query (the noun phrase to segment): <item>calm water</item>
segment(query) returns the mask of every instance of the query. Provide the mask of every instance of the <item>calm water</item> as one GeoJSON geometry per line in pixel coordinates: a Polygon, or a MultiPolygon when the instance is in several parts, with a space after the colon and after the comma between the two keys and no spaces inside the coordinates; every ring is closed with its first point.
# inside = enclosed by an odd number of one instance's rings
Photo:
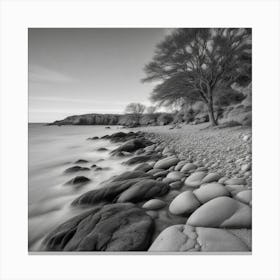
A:
{"type": "Polygon", "coordinates": [[[117,175],[129,168],[121,164],[124,159],[111,158],[109,152],[118,146],[111,143],[107,140],[87,141],[87,137],[100,136],[126,130],[111,126],[111,129],[107,129],[103,126],[46,126],[42,124],[29,124],[29,231],[29,250],[40,250],[41,241],[45,235],[62,222],[75,215],[81,213],[81,209],[75,208],[70,206],[71,202],[81,194],[89,190],[101,187],[99,184],[114,175],[117,175]],[[74,162],[80,159],[84,159],[89,161],[89,163],[79,164],[80,166],[89,167],[94,163],[101,167],[109,167],[109,170],[94,171],[94,169],[70,174],[63,174],[65,169],[75,165],[74,162]],[[82,175],[91,179],[91,182],[78,189],[70,185],[65,185],[65,183],[78,175],[82,175]],[[101,152],[96,150],[101,147],[106,147],[109,151],[101,152]]]}

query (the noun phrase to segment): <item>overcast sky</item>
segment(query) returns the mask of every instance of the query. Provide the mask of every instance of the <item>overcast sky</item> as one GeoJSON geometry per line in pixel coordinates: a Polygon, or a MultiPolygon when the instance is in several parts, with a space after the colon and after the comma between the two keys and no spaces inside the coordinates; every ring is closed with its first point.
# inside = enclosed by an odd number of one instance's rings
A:
{"type": "Polygon", "coordinates": [[[149,105],[149,95],[153,88],[153,84],[141,84],[140,79],[144,77],[143,66],[151,60],[156,44],[163,39],[168,30],[162,29],[29,29],[29,118],[29,122],[50,122],[71,115],[89,113],[123,113],[125,106],[131,102],[139,102],[149,105]]]}

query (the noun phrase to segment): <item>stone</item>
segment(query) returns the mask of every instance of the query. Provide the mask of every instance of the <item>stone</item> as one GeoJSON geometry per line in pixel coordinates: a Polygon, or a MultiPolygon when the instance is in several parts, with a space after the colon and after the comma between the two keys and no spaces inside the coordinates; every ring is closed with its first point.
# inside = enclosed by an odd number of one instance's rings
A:
{"type": "Polygon", "coordinates": [[[211,173],[207,174],[202,180],[202,183],[206,183],[217,182],[221,177],[221,175],[217,173],[211,173]]]}
{"type": "Polygon", "coordinates": [[[98,148],[97,151],[101,152],[108,151],[108,149],[104,147],[100,147],[102,148],[98,148]]]}
{"type": "Polygon", "coordinates": [[[246,244],[240,239],[229,231],[224,229],[211,228],[197,227],[196,230],[198,236],[197,240],[201,247],[201,251],[204,252],[232,252],[236,251],[243,252],[250,251],[250,250],[246,244]]]}
{"type": "Polygon", "coordinates": [[[173,225],[163,230],[154,241],[148,250],[148,251],[153,252],[173,252],[188,251],[195,247],[196,243],[197,245],[196,239],[197,235],[195,233],[193,228],[187,225],[173,225]]]}
{"type": "Polygon", "coordinates": [[[231,198],[223,196],[215,198],[207,202],[194,211],[187,221],[187,224],[197,227],[211,227],[234,228],[251,228],[251,223],[252,217],[251,208],[245,204],[231,198]]]}
{"type": "Polygon", "coordinates": [[[178,162],[174,169],[176,171],[180,171],[180,170],[187,162],[185,160],[181,160],[183,161],[178,162]]]}
{"type": "Polygon", "coordinates": [[[84,185],[85,184],[89,182],[90,180],[90,179],[84,176],[77,176],[75,177],[66,183],[67,184],[78,186],[84,185]]]}
{"type": "Polygon", "coordinates": [[[252,200],[252,190],[243,190],[245,191],[241,191],[236,194],[235,198],[244,203],[249,204],[252,200]]]}
{"type": "Polygon", "coordinates": [[[210,200],[217,197],[222,196],[230,196],[230,192],[222,185],[218,183],[211,183],[203,185],[201,187],[193,191],[194,194],[201,203],[205,203],[210,200]]]}
{"type": "Polygon", "coordinates": [[[222,184],[226,183],[224,182],[228,180],[228,177],[223,177],[219,179],[218,182],[218,183],[222,184]]]}
{"type": "Polygon", "coordinates": [[[150,210],[155,210],[160,209],[164,207],[165,207],[166,204],[167,203],[159,199],[152,199],[143,204],[142,208],[144,208],[150,210]]]}
{"type": "Polygon", "coordinates": [[[229,179],[224,182],[226,185],[244,185],[246,184],[246,180],[243,178],[231,178],[233,179],[229,179]]]}
{"type": "Polygon", "coordinates": [[[133,170],[135,171],[139,171],[146,172],[152,169],[152,166],[148,163],[143,163],[139,165],[133,170]]]}
{"type": "Polygon", "coordinates": [[[227,185],[224,187],[234,195],[241,191],[242,191],[246,190],[244,186],[242,185],[227,185]]]}
{"type": "Polygon", "coordinates": [[[175,181],[177,182],[173,182],[169,184],[171,190],[172,189],[176,189],[174,190],[179,189],[183,186],[183,182],[181,181],[175,181]]]}
{"type": "Polygon", "coordinates": [[[136,170],[138,171],[127,171],[119,175],[114,177],[112,180],[113,181],[125,181],[123,180],[138,178],[151,177],[150,175],[145,173],[145,172],[140,171],[136,170]]]}
{"type": "Polygon", "coordinates": [[[151,238],[153,231],[153,219],[142,210],[129,202],[124,204],[111,204],[100,207],[96,207],[69,220],[59,226],[49,234],[43,241],[45,251],[131,251],[144,251],[148,249],[150,244],[151,238]]]}
{"type": "Polygon", "coordinates": [[[129,140],[116,149],[111,152],[112,154],[116,154],[118,152],[133,152],[141,148],[143,148],[147,146],[147,145],[152,142],[147,142],[147,140],[141,138],[137,138],[135,139],[129,140]]]}
{"type": "Polygon", "coordinates": [[[80,159],[76,161],[75,164],[88,163],[88,161],[83,159],[80,159]]]}
{"type": "Polygon", "coordinates": [[[248,164],[243,164],[241,167],[241,171],[245,172],[251,170],[251,163],[246,163],[248,164]]]}
{"type": "Polygon", "coordinates": [[[177,164],[179,161],[180,160],[176,157],[172,156],[170,157],[164,158],[160,160],[155,163],[154,168],[163,169],[167,169],[172,166],[177,164]]]}
{"type": "Polygon", "coordinates": [[[138,202],[153,198],[157,196],[161,196],[167,193],[170,189],[168,185],[164,183],[155,180],[149,179],[144,179],[130,187],[126,190],[122,192],[117,200],[117,202],[121,203],[124,202],[138,202]]]}
{"type": "Polygon", "coordinates": [[[168,174],[166,178],[170,179],[174,182],[175,181],[177,181],[181,179],[185,176],[184,174],[178,171],[173,171],[169,173],[168,174]]]}
{"type": "Polygon", "coordinates": [[[181,169],[180,171],[186,173],[196,169],[197,167],[195,164],[191,163],[186,163],[181,169]]]}
{"type": "Polygon", "coordinates": [[[124,164],[129,165],[142,163],[147,161],[151,159],[152,157],[147,155],[143,155],[141,156],[137,156],[130,159],[124,162],[124,164]]]}
{"type": "Polygon", "coordinates": [[[154,168],[150,170],[147,172],[147,174],[152,175],[154,175],[158,173],[163,171],[167,173],[165,174],[169,173],[163,169],[154,169],[154,168]]]}
{"type": "Polygon", "coordinates": [[[199,171],[201,172],[195,172],[188,177],[185,181],[185,185],[189,187],[199,187],[201,185],[202,181],[202,180],[206,175],[207,174],[203,171],[199,171]]]}
{"type": "Polygon", "coordinates": [[[83,171],[89,171],[90,169],[86,167],[76,166],[74,166],[72,167],[68,168],[63,172],[67,174],[67,173],[71,173],[83,171]]]}
{"type": "Polygon", "coordinates": [[[169,206],[169,212],[175,215],[183,215],[192,213],[195,210],[200,206],[200,203],[192,191],[185,191],[175,197],[169,206]]]}

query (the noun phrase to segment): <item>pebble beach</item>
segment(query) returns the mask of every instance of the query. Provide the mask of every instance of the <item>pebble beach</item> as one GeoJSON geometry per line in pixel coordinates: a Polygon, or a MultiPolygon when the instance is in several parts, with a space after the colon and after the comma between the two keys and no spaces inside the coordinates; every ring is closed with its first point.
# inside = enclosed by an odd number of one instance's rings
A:
{"type": "MultiPolygon", "coordinates": [[[[148,127],[135,128],[128,132],[118,132],[98,137],[90,137],[86,140],[92,142],[104,140],[117,144],[117,148],[110,151],[110,157],[121,159],[121,164],[128,167],[128,170],[101,183],[99,188],[82,193],[72,201],[71,207],[81,209],[82,213],[62,223],[46,235],[42,243],[41,251],[92,251],[126,252],[131,251],[176,253],[239,252],[251,252],[252,203],[251,146],[251,128],[238,127],[210,128],[208,123],[197,125],[185,125],[179,128],[170,126],[148,127]]],[[[86,162],[79,161],[65,171],[74,177],[67,184],[80,188],[89,181],[86,176],[75,176],[76,171],[87,172],[86,162]]]]}

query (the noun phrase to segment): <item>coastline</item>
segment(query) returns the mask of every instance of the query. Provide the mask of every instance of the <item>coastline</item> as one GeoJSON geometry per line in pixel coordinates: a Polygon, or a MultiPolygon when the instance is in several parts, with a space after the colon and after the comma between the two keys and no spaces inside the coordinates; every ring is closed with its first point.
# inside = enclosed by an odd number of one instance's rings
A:
{"type": "MultiPolygon", "coordinates": [[[[112,135],[100,137],[121,144],[110,154],[124,159],[124,164],[134,166],[134,170],[125,172],[118,176],[114,176],[101,189],[93,190],[83,194],[72,202],[73,207],[89,207],[89,218],[83,214],[69,220],[61,225],[47,236],[44,242],[46,246],[46,251],[143,251],[156,252],[160,251],[177,252],[230,252],[234,251],[251,252],[251,166],[251,129],[237,127],[214,130],[207,129],[207,124],[192,126],[188,125],[178,129],[171,126],[149,127],[138,127],[133,129],[128,133],[119,132],[112,135]],[[113,215],[110,220],[112,233],[115,237],[115,242],[110,239],[104,241],[102,237],[96,239],[100,234],[100,224],[93,222],[91,230],[87,232],[84,228],[79,228],[79,224],[88,219],[93,220],[104,216],[113,215]],[[94,246],[85,242],[85,233],[94,237],[94,246]],[[226,240],[223,244],[213,240],[213,235],[217,235],[226,240]],[[127,244],[119,234],[120,230],[128,240],[132,238],[134,242],[127,244]],[[74,237],[69,237],[69,224],[75,228],[74,237]],[[124,217],[129,221],[119,229],[119,225],[124,217]],[[68,238],[62,243],[61,235],[68,238]],[[237,194],[245,191],[245,197],[237,194]],[[222,160],[221,154],[225,154],[225,161],[222,160]],[[221,211],[225,213],[223,217],[219,217],[221,211]],[[201,146],[201,136],[205,146],[201,146]],[[205,216],[210,215],[205,224],[205,216]],[[73,238],[80,242],[73,243],[73,238]],[[239,152],[243,157],[238,158],[239,152]],[[216,155],[221,161],[217,162],[216,155]],[[106,246],[100,244],[105,242],[106,246]]],[[[96,137],[90,141],[99,141],[96,137]]]]}

